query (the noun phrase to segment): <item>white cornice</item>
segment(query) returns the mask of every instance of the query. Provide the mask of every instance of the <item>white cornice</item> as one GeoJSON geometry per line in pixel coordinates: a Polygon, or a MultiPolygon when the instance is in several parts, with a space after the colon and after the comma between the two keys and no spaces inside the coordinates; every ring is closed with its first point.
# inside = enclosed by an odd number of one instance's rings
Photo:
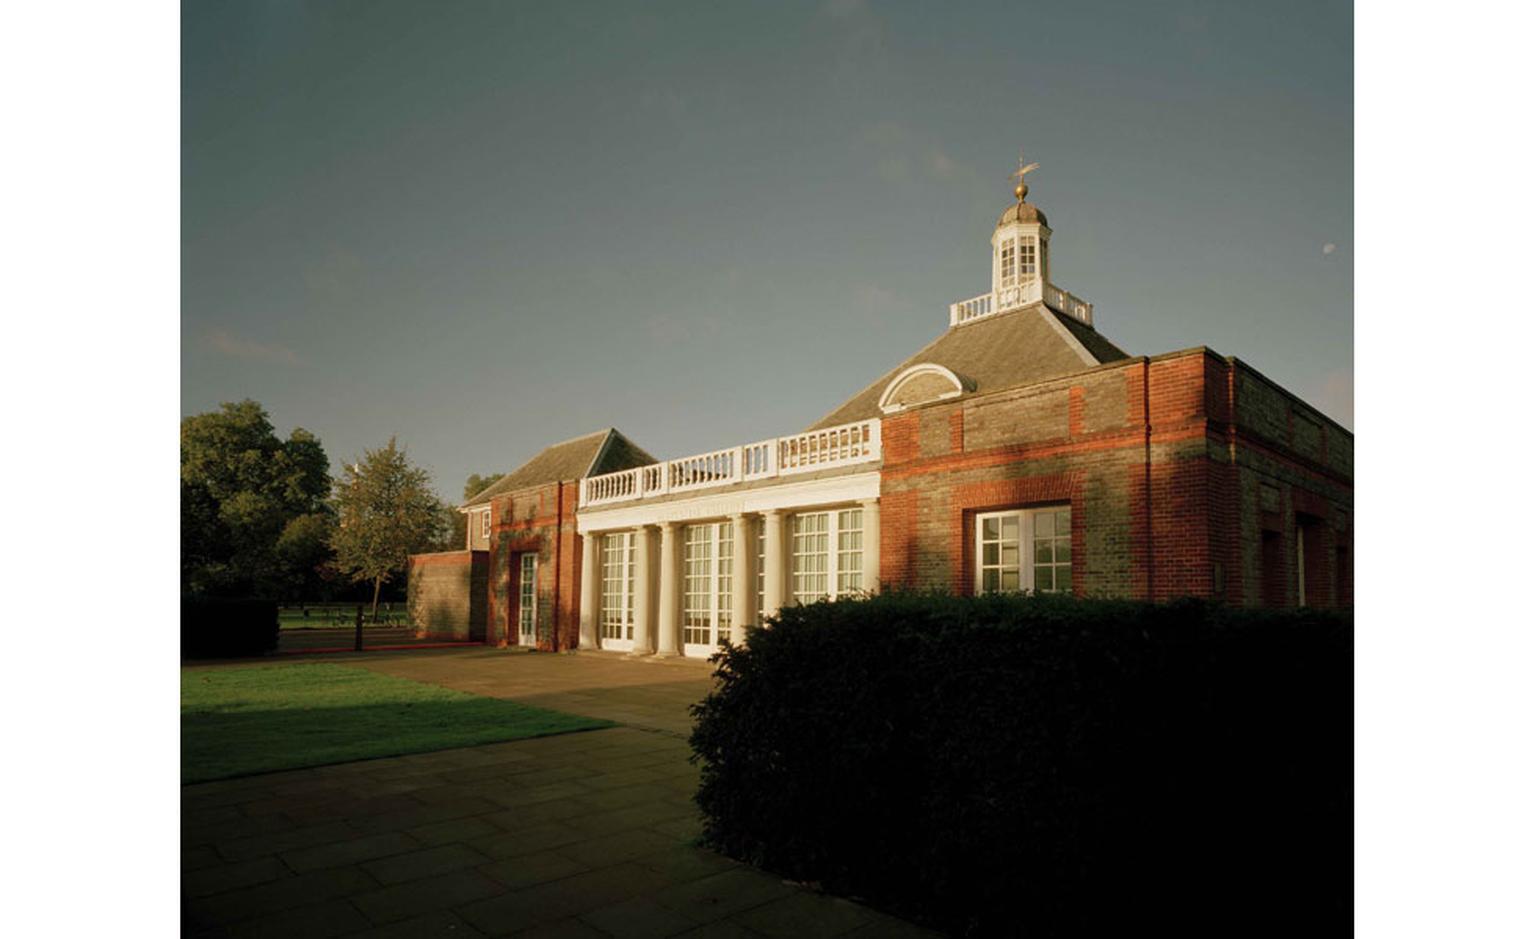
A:
{"type": "Polygon", "coordinates": [[[729,517],[736,514],[806,509],[878,499],[880,491],[880,473],[876,471],[767,486],[669,501],[626,503],[617,506],[577,510],[577,532],[584,535],[592,532],[630,529],[645,525],[729,517]]]}

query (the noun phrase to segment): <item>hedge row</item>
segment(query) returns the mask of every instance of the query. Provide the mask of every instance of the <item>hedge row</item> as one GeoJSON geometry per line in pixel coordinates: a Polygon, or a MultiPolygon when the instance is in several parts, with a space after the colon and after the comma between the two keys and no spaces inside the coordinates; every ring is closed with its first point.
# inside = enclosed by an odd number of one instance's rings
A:
{"type": "Polygon", "coordinates": [[[183,596],[181,602],[181,634],[182,656],[188,658],[211,658],[261,655],[277,649],[279,624],[277,603],[271,600],[214,598],[183,596]]]}
{"type": "Polygon", "coordinates": [[[1316,611],[1241,611],[1191,601],[1162,605],[1052,598],[895,595],[785,609],[775,626],[750,632],[744,647],[720,654],[717,691],[698,707],[692,744],[703,771],[698,801],[705,815],[705,840],[724,853],[843,895],[856,896],[957,935],[1102,935],[1108,930],[1166,928],[1181,934],[1328,933],[1349,930],[1351,895],[1352,625],[1347,617],[1316,611]]]}

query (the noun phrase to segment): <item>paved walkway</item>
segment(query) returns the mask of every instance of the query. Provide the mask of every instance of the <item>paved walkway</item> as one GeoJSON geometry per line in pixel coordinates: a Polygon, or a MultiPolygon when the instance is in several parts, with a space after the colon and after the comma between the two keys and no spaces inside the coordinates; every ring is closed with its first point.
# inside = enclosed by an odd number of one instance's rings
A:
{"type": "Polygon", "coordinates": [[[709,665],[691,660],[633,660],[611,654],[522,654],[481,648],[325,657],[385,673],[622,722],[619,728],[278,773],[184,787],[182,793],[184,933],[199,936],[542,936],[553,937],[922,936],[931,934],[850,902],[816,894],[692,845],[701,824],[691,798],[699,777],[687,758],[688,705],[709,692],[709,665]]]}

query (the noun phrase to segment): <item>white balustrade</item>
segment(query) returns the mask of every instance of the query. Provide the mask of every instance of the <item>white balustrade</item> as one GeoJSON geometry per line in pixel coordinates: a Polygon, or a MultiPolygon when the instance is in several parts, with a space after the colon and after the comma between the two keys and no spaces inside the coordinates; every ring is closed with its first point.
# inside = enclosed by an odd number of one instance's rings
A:
{"type": "Polygon", "coordinates": [[[879,456],[879,421],[866,421],[780,439],[780,474],[806,472],[873,459],[879,456]]]}
{"type": "Polygon", "coordinates": [[[1045,298],[1048,305],[1087,324],[1092,326],[1092,317],[1093,305],[1060,288],[1047,284],[1045,298]]]}
{"type": "Polygon", "coordinates": [[[693,489],[725,484],[737,481],[737,449],[731,449],[674,460],[667,463],[668,491],[674,491],[693,489]]]}
{"type": "Polygon", "coordinates": [[[970,322],[1025,306],[1043,299],[1049,306],[1091,325],[1093,305],[1056,286],[1032,278],[1026,282],[991,293],[950,305],[950,322],[952,326],[970,322]]]}
{"type": "Polygon", "coordinates": [[[878,460],[881,454],[879,419],[870,420],[789,436],[583,479],[580,489],[581,507],[634,500],[676,492],[685,492],[845,466],[878,460]]]}
{"type": "Polygon", "coordinates": [[[955,325],[975,319],[990,315],[994,310],[994,296],[991,292],[971,299],[958,302],[950,305],[951,325],[955,325]]]}

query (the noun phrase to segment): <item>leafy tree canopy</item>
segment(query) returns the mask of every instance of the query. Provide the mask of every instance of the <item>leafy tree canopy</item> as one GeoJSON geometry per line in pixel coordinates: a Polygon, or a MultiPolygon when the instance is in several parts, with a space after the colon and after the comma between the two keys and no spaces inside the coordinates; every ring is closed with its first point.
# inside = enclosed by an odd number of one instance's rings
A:
{"type": "Polygon", "coordinates": [[[428,472],[411,464],[393,436],[385,448],[365,451],[364,457],[345,467],[342,476],[335,483],[333,503],[339,521],[330,541],[339,570],[359,582],[372,583],[374,590],[374,615],[376,620],[379,590],[386,581],[404,572],[409,554],[438,547],[443,541],[444,507],[432,489],[428,472]]]}
{"type": "Polygon", "coordinates": [[[472,474],[466,478],[463,493],[463,500],[467,501],[488,487],[502,477],[504,473],[491,473],[489,474],[472,474]]]}
{"type": "Polygon", "coordinates": [[[277,436],[264,408],[253,400],[223,404],[219,410],[183,418],[181,431],[182,585],[185,592],[211,594],[262,594],[277,596],[287,593],[325,559],[277,548],[288,526],[300,517],[313,516],[309,527],[328,525],[330,516],[325,498],[330,486],[329,463],[320,441],[307,430],[296,428],[285,441],[277,436]]]}

